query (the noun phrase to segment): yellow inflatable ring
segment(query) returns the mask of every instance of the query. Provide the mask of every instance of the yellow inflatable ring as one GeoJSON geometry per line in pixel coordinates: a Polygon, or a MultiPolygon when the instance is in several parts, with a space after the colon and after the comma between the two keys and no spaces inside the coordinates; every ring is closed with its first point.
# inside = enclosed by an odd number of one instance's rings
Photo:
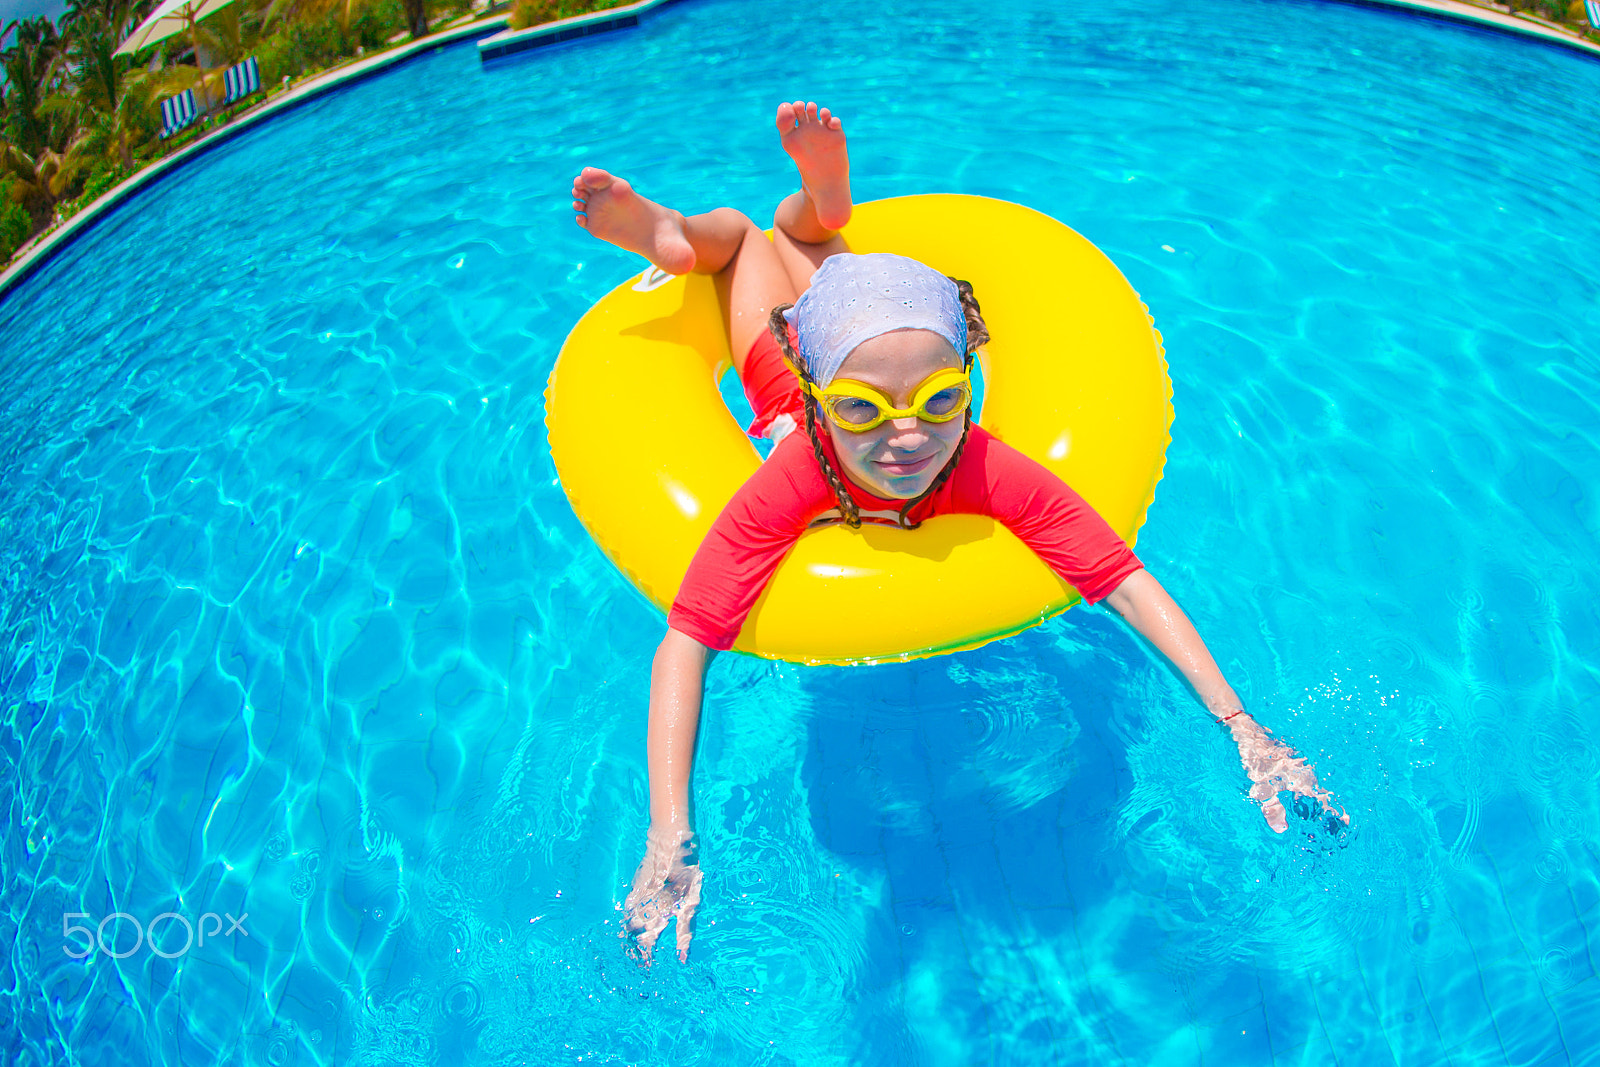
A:
{"type": "MultiPolygon", "coordinates": [[[[1174,409],[1161,340],[1143,303],[1121,273],[1093,244],[1061,223],[1015,203],[962,195],[924,195],[859,204],[844,235],[853,252],[893,251],[972,283],[993,337],[979,357],[986,394],[979,420],[986,429],[1063,477],[1132,544],[1162,473],[1174,409]]],[[[667,611],[701,539],[728,500],[762,461],[719,394],[718,381],[731,362],[718,300],[709,276],[668,277],[653,270],[612,290],[582,317],[564,343],[546,391],[547,426],[554,463],[574,511],[609,559],[656,607],[667,611]]],[[[849,664],[901,660],[970,648],[1024,630],[1071,607],[1079,596],[1016,537],[992,518],[944,514],[909,532],[875,525],[822,527],[801,536],[743,626],[735,649],[758,656],[813,664],[849,664]],[[871,605],[873,610],[834,611],[835,604],[871,605]]]]}

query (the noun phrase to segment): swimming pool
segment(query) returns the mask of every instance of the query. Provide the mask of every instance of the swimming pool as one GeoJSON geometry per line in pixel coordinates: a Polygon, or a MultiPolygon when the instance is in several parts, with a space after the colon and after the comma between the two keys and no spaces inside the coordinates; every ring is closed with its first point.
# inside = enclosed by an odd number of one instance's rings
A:
{"type": "Polygon", "coordinates": [[[1314,3],[913,5],[696,0],[628,32],[483,68],[470,44],[441,50],[253,129],[133,198],[0,301],[0,749],[7,788],[0,1016],[16,1063],[1525,1064],[1600,1063],[1600,825],[1596,573],[1600,65],[1550,47],[1366,8],[1314,3]],[[858,198],[953,190],[1019,200],[1068,222],[1111,255],[1151,307],[1171,358],[1178,422],[1140,553],[1189,611],[1257,717],[1306,751],[1355,820],[1342,842],[1266,829],[1223,737],[1116,622],[1084,609],[976,652],[866,670],[803,669],[722,657],[714,668],[695,789],[708,885],[691,963],[642,970],[624,957],[615,922],[644,829],[644,693],[661,622],[599,555],[566,506],[544,443],[541,390],[566,329],[636,262],[584,237],[561,194],[576,167],[596,161],[688,211],[731,202],[759,219],[792,182],[769,126],[774,101],[802,94],[834,104],[851,132],[858,198]],[[91,960],[67,956],[115,912],[91,960]]]}

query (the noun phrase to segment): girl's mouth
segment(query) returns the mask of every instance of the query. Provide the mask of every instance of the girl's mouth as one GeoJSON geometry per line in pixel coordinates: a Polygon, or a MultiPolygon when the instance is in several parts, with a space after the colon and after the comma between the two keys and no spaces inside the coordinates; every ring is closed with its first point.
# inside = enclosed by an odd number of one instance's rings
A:
{"type": "Polygon", "coordinates": [[[900,463],[873,461],[885,474],[891,477],[903,477],[917,474],[923,471],[936,457],[936,453],[925,456],[922,460],[906,463],[900,463]]]}

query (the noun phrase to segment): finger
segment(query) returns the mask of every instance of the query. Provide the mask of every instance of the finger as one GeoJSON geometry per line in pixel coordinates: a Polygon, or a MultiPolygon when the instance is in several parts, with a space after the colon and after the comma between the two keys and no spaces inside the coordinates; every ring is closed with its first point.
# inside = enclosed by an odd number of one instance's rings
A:
{"type": "Polygon", "coordinates": [[[661,896],[662,891],[660,886],[635,890],[629,896],[625,904],[625,925],[634,935],[648,930],[654,926],[658,930],[665,926],[666,918],[662,915],[661,896]]]}
{"type": "Polygon", "coordinates": [[[653,952],[658,939],[666,924],[666,917],[662,916],[659,922],[652,921],[636,935],[635,942],[638,952],[637,958],[647,965],[653,961],[653,952]]]}
{"type": "Polygon", "coordinates": [[[1284,833],[1287,829],[1287,822],[1285,809],[1278,797],[1274,795],[1262,804],[1262,810],[1270,827],[1277,833],[1284,833]]]}
{"type": "Polygon", "coordinates": [[[626,955],[645,965],[649,965],[652,958],[653,941],[648,942],[640,938],[641,928],[633,926],[630,919],[625,919],[618,934],[625,942],[624,950],[626,955]]]}
{"type": "Polygon", "coordinates": [[[686,908],[678,913],[676,932],[677,955],[680,963],[686,963],[692,938],[693,908],[686,908]]]}

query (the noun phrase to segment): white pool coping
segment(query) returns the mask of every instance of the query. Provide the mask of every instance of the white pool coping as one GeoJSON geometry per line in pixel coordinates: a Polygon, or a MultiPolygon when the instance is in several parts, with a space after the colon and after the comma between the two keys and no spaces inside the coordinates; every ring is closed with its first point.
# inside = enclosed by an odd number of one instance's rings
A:
{"type": "MultiPolygon", "coordinates": [[[[506,25],[508,15],[500,14],[457,26],[317,75],[256,107],[178,151],[142,169],[107,192],[60,225],[47,230],[0,274],[0,299],[44,262],[53,251],[122,200],[181,164],[279,112],[297,106],[321,94],[432,49],[506,25]]],[[[1456,0],[1335,0],[1341,2],[1387,7],[1472,23],[1569,47],[1600,58],[1600,46],[1527,17],[1514,16],[1456,0]]],[[[676,0],[642,0],[634,4],[576,17],[520,31],[505,31],[479,41],[480,57],[487,43],[532,38],[583,39],[584,34],[570,34],[573,27],[583,30],[596,23],[609,24],[646,13],[676,0]]]]}
{"type": "Polygon", "coordinates": [[[1363,5],[1389,7],[1479,24],[1490,28],[1547,41],[1600,57],[1600,46],[1569,31],[1558,29],[1530,15],[1513,15],[1458,0],[1338,0],[1363,5]]]}
{"type": "Polygon", "coordinates": [[[618,29],[636,27],[643,15],[677,0],[639,0],[634,3],[601,11],[593,12],[518,30],[507,29],[478,42],[480,61],[487,62],[515,56],[527,51],[618,29]]]}

